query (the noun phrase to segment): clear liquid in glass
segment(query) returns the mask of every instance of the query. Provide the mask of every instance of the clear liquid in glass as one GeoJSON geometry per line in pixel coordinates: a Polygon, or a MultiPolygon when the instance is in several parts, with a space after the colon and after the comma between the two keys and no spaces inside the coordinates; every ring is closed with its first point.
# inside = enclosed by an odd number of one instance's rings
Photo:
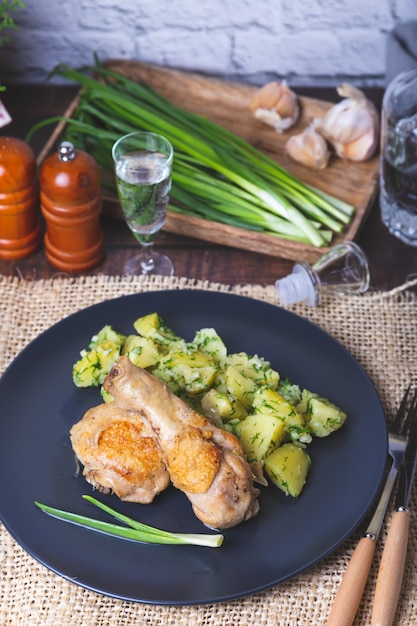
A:
{"type": "Polygon", "coordinates": [[[139,241],[145,241],[161,229],[165,219],[168,205],[171,186],[170,168],[166,166],[166,156],[161,153],[142,150],[127,154],[120,157],[116,164],[117,189],[121,205],[128,225],[139,241]]]}

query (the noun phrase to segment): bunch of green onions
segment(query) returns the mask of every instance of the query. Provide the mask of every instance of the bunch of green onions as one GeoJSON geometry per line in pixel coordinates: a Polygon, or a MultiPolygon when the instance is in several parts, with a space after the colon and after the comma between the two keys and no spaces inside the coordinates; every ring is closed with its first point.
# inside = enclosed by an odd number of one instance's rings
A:
{"type": "MultiPolygon", "coordinates": [[[[82,86],[79,103],[73,116],[67,119],[66,138],[76,146],[90,153],[110,177],[103,182],[114,191],[114,166],[111,154],[112,145],[121,135],[138,130],[146,130],[164,135],[174,146],[173,179],[170,210],[252,230],[260,231],[319,247],[330,244],[334,233],[341,233],[352,218],[354,207],[303,183],[274,161],[242,139],[204,117],[186,111],[174,105],[145,85],[139,84],[117,72],[107,69],[98,63],[79,71],[64,65],[57,67],[55,73],[82,86]]],[[[51,118],[33,127],[28,138],[40,127],[64,118],[51,118]]]]}
{"type": "Polygon", "coordinates": [[[220,534],[207,534],[175,533],[150,526],[120,513],[91,496],[84,495],[83,498],[124,524],[123,526],[88,517],[59,509],[35,501],[35,505],[43,511],[51,516],[85,528],[112,536],[137,541],[142,543],[184,545],[196,545],[210,547],[221,547],[224,537],[220,534]]]}

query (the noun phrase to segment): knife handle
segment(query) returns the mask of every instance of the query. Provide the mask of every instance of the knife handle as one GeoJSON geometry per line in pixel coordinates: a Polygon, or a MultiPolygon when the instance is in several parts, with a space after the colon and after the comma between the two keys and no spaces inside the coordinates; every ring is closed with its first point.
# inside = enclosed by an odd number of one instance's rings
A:
{"type": "Polygon", "coordinates": [[[374,539],[368,536],[364,536],[358,543],[349,563],[338,591],[327,622],[327,626],[350,626],[353,622],[359,606],[367,580],[375,551],[375,543],[374,539]]]}
{"type": "Polygon", "coordinates": [[[379,569],[375,591],[371,622],[371,626],[390,626],[393,624],[403,579],[403,575],[407,551],[409,527],[409,511],[405,508],[396,511],[393,516],[389,529],[384,548],[379,569]]]}

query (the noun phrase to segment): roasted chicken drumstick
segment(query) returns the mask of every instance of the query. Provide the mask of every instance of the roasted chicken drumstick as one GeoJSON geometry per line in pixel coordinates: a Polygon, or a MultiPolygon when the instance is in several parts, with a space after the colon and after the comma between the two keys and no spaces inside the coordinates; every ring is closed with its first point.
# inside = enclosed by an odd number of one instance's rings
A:
{"type": "Polygon", "coordinates": [[[87,481],[103,493],[113,492],[122,500],[146,504],[152,502],[155,496],[166,488],[170,483],[170,479],[159,444],[149,423],[137,412],[122,409],[113,402],[90,408],[81,420],[71,428],[70,436],[73,449],[78,459],[84,466],[83,473],[87,481]]]}
{"type": "Polygon", "coordinates": [[[125,410],[138,412],[148,420],[157,437],[173,484],[187,495],[197,517],[207,526],[218,529],[231,527],[256,515],[259,509],[258,496],[259,490],[254,488],[252,472],[244,456],[241,444],[235,436],[214,426],[212,422],[192,409],[173,393],[168,386],[147,371],[132,364],[128,357],[122,356],[112,368],[104,383],[104,388],[112,394],[117,405],[125,410]]]}

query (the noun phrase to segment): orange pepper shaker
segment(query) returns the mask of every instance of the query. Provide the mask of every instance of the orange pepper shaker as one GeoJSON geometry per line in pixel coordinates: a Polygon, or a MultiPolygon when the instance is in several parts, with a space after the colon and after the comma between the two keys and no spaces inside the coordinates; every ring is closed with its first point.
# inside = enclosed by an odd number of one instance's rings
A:
{"type": "Polygon", "coordinates": [[[34,153],[30,146],[20,139],[9,137],[0,137],[0,259],[7,260],[17,260],[28,256],[36,251],[40,247],[42,236],[40,218],[36,161],[34,153]]]}
{"type": "Polygon", "coordinates": [[[102,205],[100,170],[94,158],[86,152],[75,148],[71,142],[62,141],[57,151],[48,157],[43,164],[40,171],[40,192],[41,210],[46,222],[46,233],[44,239],[45,253],[49,262],[60,270],[68,272],[79,272],[86,271],[98,265],[104,257],[104,237],[100,224],[102,205]]]}

